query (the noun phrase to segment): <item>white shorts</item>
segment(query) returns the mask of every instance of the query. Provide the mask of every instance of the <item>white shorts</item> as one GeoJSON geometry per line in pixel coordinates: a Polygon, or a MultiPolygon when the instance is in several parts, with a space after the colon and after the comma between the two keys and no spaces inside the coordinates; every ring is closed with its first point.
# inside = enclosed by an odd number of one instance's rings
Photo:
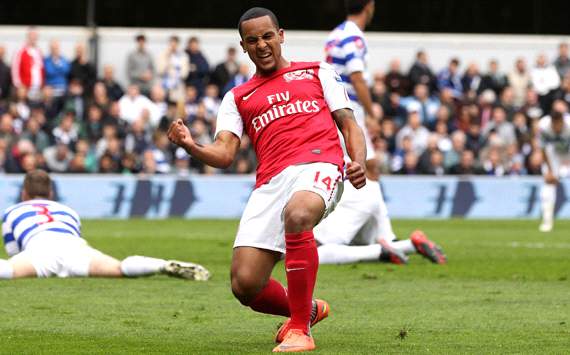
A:
{"type": "Polygon", "coordinates": [[[334,209],[342,193],[343,185],[341,173],[336,165],[328,163],[310,163],[287,167],[267,183],[254,190],[251,195],[242,216],[234,245],[234,248],[244,246],[260,248],[285,253],[285,234],[283,212],[286,205],[294,193],[300,191],[310,191],[320,195],[325,204],[324,218],[334,209]]]}
{"type": "Polygon", "coordinates": [[[354,188],[350,183],[347,183],[341,200],[335,209],[328,218],[318,225],[314,230],[315,239],[321,244],[354,245],[368,245],[377,243],[379,237],[388,241],[396,239],[392,229],[387,210],[378,182],[367,179],[367,183],[363,188],[359,189],[354,188]]]}
{"type": "Polygon", "coordinates": [[[50,232],[41,232],[33,237],[28,243],[23,251],[11,258],[11,260],[25,260],[31,263],[35,269],[37,276],[42,278],[55,276],[64,278],[67,277],[88,277],[89,267],[93,257],[103,255],[101,252],[89,246],[85,240],[74,236],[66,235],[50,232]]]}

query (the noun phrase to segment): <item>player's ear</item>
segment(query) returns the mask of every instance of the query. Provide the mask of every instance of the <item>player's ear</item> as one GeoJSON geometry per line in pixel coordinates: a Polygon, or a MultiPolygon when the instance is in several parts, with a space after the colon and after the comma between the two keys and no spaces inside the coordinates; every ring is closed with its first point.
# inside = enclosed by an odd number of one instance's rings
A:
{"type": "Polygon", "coordinates": [[[281,27],[278,31],[279,40],[280,44],[283,44],[284,42],[284,31],[281,27]]]}
{"type": "Polygon", "coordinates": [[[240,45],[244,53],[245,53],[247,52],[245,46],[245,45],[243,41],[244,40],[240,40],[240,45]]]}

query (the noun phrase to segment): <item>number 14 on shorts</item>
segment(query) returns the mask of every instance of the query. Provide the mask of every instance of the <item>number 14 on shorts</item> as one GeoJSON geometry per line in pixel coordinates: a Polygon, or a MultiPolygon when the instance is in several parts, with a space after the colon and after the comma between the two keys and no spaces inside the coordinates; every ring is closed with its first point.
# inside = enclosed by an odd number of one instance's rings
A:
{"type": "Polygon", "coordinates": [[[322,177],[320,171],[315,172],[314,183],[314,187],[328,191],[332,190],[334,180],[329,176],[326,176],[322,177]]]}

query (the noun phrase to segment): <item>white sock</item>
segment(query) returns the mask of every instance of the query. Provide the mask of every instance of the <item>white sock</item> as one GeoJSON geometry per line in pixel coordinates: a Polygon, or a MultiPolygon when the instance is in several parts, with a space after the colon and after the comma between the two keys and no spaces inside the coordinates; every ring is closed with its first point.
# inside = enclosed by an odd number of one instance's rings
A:
{"type": "Polygon", "coordinates": [[[410,239],[405,239],[407,240],[403,240],[390,242],[390,245],[395,249],[402,252],[407,255],[417,253],[417,250],[410,239]]]}
{"type": "Polygon", "coordinates": [[[124,276],[131,277],[145,276],[160,273],[164,267],[166,265],[167,261],[160,259],[142,256],[130,256],[121,261],[121,270],[124,276]]]}
{"type": "Polygon", "coordinates": [[[10,262],[6,260],[0,259],[0,279],[12,279],[14,271],[12,266],[10,262]]]}
{"type": "Polygon", "coordinates": [[[552,184],[544,184],[541,189],[541,193],[540,194],[541,198],[541,202],[543,223],[548,224],[552,224],[554,217],[554,211],[556,199],[556,185],[552,184]]]}
{"type": "Polygon", "coordinates": [[[363,246],[352,246],[332,244],[326,244],[318,247],[319,263],[322,264],[340,264],[353,263],[363,261],[378,261],[381,253],[381,247],[379,244],[375,244],[363,246]]]}
{"type": "Polygon", "coordinates": [[[388,211],[384,200],[382,192],[378,185],[378,189],[380,190],[379,209],[379,213],[378,217],[379,223],[379,238],[383,239],[391,243],[396,237],[394,233],[392,228],[390,219],[388,215],[388,211]]]}

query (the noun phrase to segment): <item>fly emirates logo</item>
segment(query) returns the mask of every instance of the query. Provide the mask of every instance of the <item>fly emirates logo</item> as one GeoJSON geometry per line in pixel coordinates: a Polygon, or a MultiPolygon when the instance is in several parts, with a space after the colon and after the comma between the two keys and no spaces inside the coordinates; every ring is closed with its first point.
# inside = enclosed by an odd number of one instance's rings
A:
{"type": "Polygon", "coordinates": [[[262,114],[253,118],[252,123],[256,133],[273,121],[288,116],[300,113],[316,113],[320,111],[320,108],[317,100],[297,100],[293,102],[290,102],[290,95],[289,91],[285,91],[285,92],[268,95],[267,99],[270,105],[274,105],[268,110],[262,114]]]}

